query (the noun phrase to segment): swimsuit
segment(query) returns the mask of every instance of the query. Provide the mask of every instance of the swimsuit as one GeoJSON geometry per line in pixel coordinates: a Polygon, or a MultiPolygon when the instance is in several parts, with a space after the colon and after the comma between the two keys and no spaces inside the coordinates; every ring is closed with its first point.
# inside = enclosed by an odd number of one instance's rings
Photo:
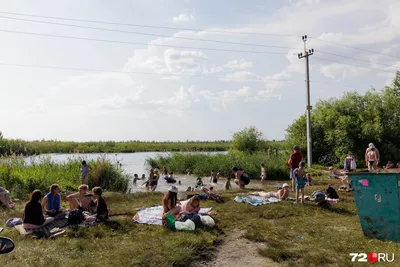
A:
{"type": "Polygon", "coordinates": [[[246,176],[242,174],[240,178],[241,181],[246,185],[248,185],[250,182],[250,177],[248,176],[246,176]]]}
{"type": "Polygon", "coordinates": [[[307,182],[303,179],[304,180],[298,180],[297,176],[296,178],[296,187],[299,191],[299,189],[303,189],[305,187],[306,183],[307,182]]]}

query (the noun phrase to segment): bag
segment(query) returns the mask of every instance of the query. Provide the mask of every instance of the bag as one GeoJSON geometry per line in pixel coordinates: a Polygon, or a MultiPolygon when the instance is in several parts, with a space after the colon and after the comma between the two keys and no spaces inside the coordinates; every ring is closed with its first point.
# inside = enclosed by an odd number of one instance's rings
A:
{"type": "Polygon", "coordinates": [[[196,214],[187,214],[189,215],[185,215],[182,219],[183,222],[184,220],[184,222],[188,220],[190,220],[194,222],[196,228],[201,226],[202,224],[201,218],[200,215],[196,214]]]}
{"type": "Polygon", "coordinates": [[[195,230],[195,226],[194,222],[189,219],[184,222],[178,221],[175,222],[175,229],[178,230],[195,230]]]}
{"type": "Polygon", "coordinates": [[[77,209],[75,210],[70,212],[68,216],[68,224],[70,225],[74,225],[79,224],[83,221],[85,220],[83,213],[83,211],[79,209],[77,209]]]}
{"type": "Polygon", "coordinates": [[[209,227],[213,227],[215,226],[215,222],[213,218],[207,215],[201,215],[200,218],[202,224],[209,227]]]}

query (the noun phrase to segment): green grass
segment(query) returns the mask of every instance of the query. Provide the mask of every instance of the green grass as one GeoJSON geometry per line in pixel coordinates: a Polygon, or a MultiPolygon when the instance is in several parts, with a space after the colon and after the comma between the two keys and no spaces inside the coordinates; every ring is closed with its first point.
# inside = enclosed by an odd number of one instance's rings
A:
{"type": "MultiPolygon", "coordinates": [[[[51,184],[60,184],[62,191],[75,190],[81,184],[80,171],[82,159],[69,159],[63,162],[57,163],[52,162],[50,158],[44,158],[35,163],[26,161],[18,158],[9,157],[0,159],[0,185],[13,192],[14,195],[19,198],[24,197],[35,189],[39,189],[46,192],[51,184]]],[[[89,174],[89,184],[92,188],[95,185],[100,185],[105,189],[111,191],[120,191],[125,192],[128,184],[128,176],[119,169],[117,165],[107,160],[99,158],[100,159],[88,161],[88,163],[93,169],[89,174]]]]}
{"type": "MultiPolygon", "coordinates": [[[[259,250],[259,255],[273,259],[280,266],[351,266],[349,253],[376,252],[397,253],[397,244],[364,237],[360,224],[352,194],[347,192],[338,192],[342,200],[330,209],[321,208],[311,202],[295,206],[291,201],[255,207],[248,204],[232,202],[238,191],[222,192],[225,203],[221,204],[205,201],[201,203],[203,207],[211,207],[218,213],[214,217],[217,225],[212,229],[201,229],[190,232],[176,232],[167,230],[162,227],[137,224],[130,221],[138,208],[161,204],[162,193],[139,193],[131,195],[110,192],[105,195],[110,211],[112,221],[102,226],[69,230],[64,236],[53,239],[36,240],[22,237],[14,229],[6,228],[3,222],[10,217],[21,217],[23,204],[19,201],[15,210],[1,210],[0,215],[0,226],[5,228],[1,235],[13,238],[18,248],[12,253],[0,256],[0,266],[189,266],[198,260],[204,261],[214,257],[218,244],[223,243],[225,238],[235,231],[246,230],[244,237],[251,242],[261,242],[266,244],[266,248],[259,250]],[[300,240],[298,236],[306,236],[300,240]]],[[[315,190],[324,188],[332,180],[325,180],[321,177],[317,179],[320,185],[307,188],[306,193],[309,194],[315,190]]],[[[396,261],[392,264],[386,262],[385,266],[396,266],[396,261]]]]}
{"type": "Polygon", "coordinates": [[[252,154],[248,154],[236,151],[230,151],[225,154],[204,154],[182,153],[171,153],[170,155],[164,156],[160,155],[154,158],[149,158],[146,162],[150,167],[160,169],[165,166],[170,170],[179,173],[185,173],[186,169],[190,169],[194,175],[209,176],[212,170],[216,171],[220,169],[224,175],[232,175],[231,170],[232,166],[236,166],[242,168],[250,175],[252,179],[259,179],[260,175],[260,164],[263,163],[266,165],[268,179],[275,180],[280,180],[285,179],[288,175],[288,170],[284,164],[287,160],[287,155],[283,153],[278,154],[278,155],[259,152],[252,154]]]}

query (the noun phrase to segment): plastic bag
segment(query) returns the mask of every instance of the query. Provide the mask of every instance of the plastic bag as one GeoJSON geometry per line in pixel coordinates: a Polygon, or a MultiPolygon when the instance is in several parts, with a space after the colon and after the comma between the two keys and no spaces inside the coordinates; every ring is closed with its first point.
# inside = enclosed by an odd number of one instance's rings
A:
{"type": "Polygon", "coordinates": [[[199,217],[201,218],[200,219],[203,225],[210,227],[214,227],[215,226],[215,222],[212,217],[211,217],[207,215],[203,215],[199,217]]]}
{"type": "Polygon", "coordinates": [[[178,230],[195,230],[195,225],[193,221],[188,219],[184,222],[178,221],[175,222],[175,229],[178,230]]]}
{"type": "Polygon", "coordinates": [[[166,226],[167,224],[168,229],[175,230],[175,227],[176,219],[173,215],[167,214],[165,214],[166,226]]]}

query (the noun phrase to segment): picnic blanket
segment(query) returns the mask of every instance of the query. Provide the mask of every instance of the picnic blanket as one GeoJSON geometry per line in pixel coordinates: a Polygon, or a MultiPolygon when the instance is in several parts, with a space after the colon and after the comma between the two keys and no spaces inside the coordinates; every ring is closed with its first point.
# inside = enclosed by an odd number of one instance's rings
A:
{"type": "Polygon", "coordinates": [[[52,222],[48,224],[36,229],[28,230],[28,231],[24,229],[22,224],[21,224],[14,226],[15,229],[21,233],[21,235],[33,235],[37,237],[37,238],[46,237],[46,238],[54,236],[65,230],[68,220],[67,218],[63,218],[61,219],[55,220],[52,222]]]}
{"type": "Polygon", "coordinates": [[[241,203],[248,203],[254,206],[269,204],[276,203],[280,202],[280,200],[276,198],[270,197],[272,198],[267,198],[260,196],[248,195],[250,196],[236,196],[234,200],[235,201],[241,203]]]}
{"type": "MultiPolygon", "coordinates": [[[[156,225],[162,225],[163,206],[154,206],[156,207],[146,208],[141,210],[136,213],[132,220],[133,221],[138,223],[156,225]]],[[[201,208],[199,212],[197,213],[202,214],[206,214],[213,208],[201,208]]]]}

